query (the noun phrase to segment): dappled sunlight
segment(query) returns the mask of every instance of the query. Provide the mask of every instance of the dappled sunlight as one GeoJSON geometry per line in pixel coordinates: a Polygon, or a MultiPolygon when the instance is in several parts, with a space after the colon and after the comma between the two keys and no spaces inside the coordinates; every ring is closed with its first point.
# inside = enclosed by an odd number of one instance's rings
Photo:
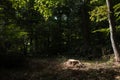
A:
{"type": "Polygon", "coordinates": [[[59,75],[60,78],[61,76],[61,80],[64,80],[65,77],[68,77],[68,80],[74,79],[75,80],[120,80],[120,67],[119,65],[115,65],[114,63],[101,62],[95,61],[97,62],[89,62],[81,61],[74,59],[69,59],[65,61],[61,64],[62,68],[60,72],[58,73],[59,75]],[[77,67],[78,64],[80,67],[77,67]]]}
{"type": "Polygon", "coordinates": [[[118,49],[120,48],[120,0],[114,0],[116,1],[110,0],[0,0],[0,80],[120,80],[120,53],[118,49]]]}
{"type": "Polygon", "coordinates": [[[55,58],[56,59],[50,58],[49,59],[47,58],[42,59],[38,58],[34,58],[30,59],[27,59],[30,61],[27,63],[28,67],[27,68],[20,70],[15,70],[15,71],[11,69],[12,70],[3,69],[1,70],[0,75],[0,79],[3,80],[11,80],[9,79],[18,80],[120,80],[120,66],[117,65],[111,62],[111,63],[106,62],[92,61],[86,61],[75,59],[71,59],[55,58]],[[6,75],[10,75],[8,76],[6,78],[6,75]]]}
{"type": "Polygon", "coordinates": [[[62,63],[61,65],[62,69],[69,69],[78,70],[85,67],[86,66],[79,61],[80,60],[72,59],[68,59],[68,60],[62,63]]]}

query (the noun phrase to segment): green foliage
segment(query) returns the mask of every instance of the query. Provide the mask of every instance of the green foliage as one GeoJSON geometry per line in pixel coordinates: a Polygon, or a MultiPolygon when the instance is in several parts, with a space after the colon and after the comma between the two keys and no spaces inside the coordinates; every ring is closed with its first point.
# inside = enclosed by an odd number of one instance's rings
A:
{"type": "Polygon", "coordinates": [[[106,5],[102,5],[104,6],[94,7],[96,8],[89,13],[90,15],[91,22],[92,21],[99,22],[103,21],[107,19],[107,9],[106,5]]]}
{"type": "MultiPolygon", "coordinates": [[[[90,16],[90,20],[93,21],[98,22],[105,21],[107,18],[107,6],[103,4],[101,5],[100,5],[101,1],[99,4],[99,0],[92,0],[91,2],[92,6],[93,4],[97,4],[101,6],[99,6],[95,7],[92,11],[89,12],[90,16]]],[[[114,8],[114,12],[117,19],[116,18],[117,21],[120,20],[120,16],[119,18],[120,14],[120,3],[116,4],[113,8],[114,8]]]]}
{"type": "Polygon", "coordinates": [[[52,15],[52,14],[51,10],[53,6],[57,4],[56,2],[49,0],[35,0],[35,5],[34,6],[35,10],[37,10],[42,14],[44,14],[42,15],[46,18],[44,19],[48,19],[48,17],[52,15]]]}
{"type": "Polygon", "coordinates": [[[59,3],[59,5],[60,5],[64,4],[64,0],[35,0],[35,2],[34,9],[38,11],[43,15],[45,19],[48,19],[51,15],[52,17],[52,12],[53,8],[57,7],[59,3]]]}
{"type": "Polygon", "coordinates": [[[24,32],[24,31],[19,28],[21,27],[19,27],[14,24],[11,24],[7,26],[6,31],[7,35],[9,35],[9,37],[14,39],[23,37],[23,36],[27,35],[27,32],[24,32]]]}
{"type": "Polygon", "coordinates": [[[104,2],[105,4],[105,0],[90,0],[90,4],[95,5],[103,5],[104,2]]]}
{"type": "Polygon", "coordinates": [[[19,50],[21,46],[23,46],[24,41],[23,38],[24,40],[25,36],[26,38],[28,33],[23,30],[19,29],[21,28],[19,27],[14,24],[11,24],[3,27],[6,27],[2,29],[5,30],[1,32],[2,34],[1,35],[2,39],[4,39],[3,43],[5,46],[6,47],[7,47],[5,43],[7,42],[8,43],[13,45],[9,46],[8,50],[9,49],[11,51],[18,51],[19,50]]]}
{"type": "Polygon", "coordinates": [[[90,3],[92,4],[96,2],[97,1],[99,0],[91,0],[90,3]]]}
{"type": "Polygon", "coordinates": [[[117,21],[120,20],[120,3],[117,4],[113,7],[115,12],[115,15],[117,19],[117,21]]]}
{"type": "MultiPolygon", "coordinates": [[[[100,52],[101,54],[101,45],[104,46],[109,46],[109,42],[108,38],[109,30],[110,29],[106,28],[108,24],[106,20],[107,18],[107,8],[105,4],[105,0],[90,0],[90,4],[88,0],[83,0],[86,1],[80,0],[1,0],[0,3],[0,40],[1,40],[0,44],[0,48],[4,47],[5,51],[7,48],[5,47],[7,47],[6,43],[8,43],[12,44],[9,49],[15,51],[20,50],[27,51],[32,54],[49,55],[59,54],[61,53],[66,55],[70,55],[74,54],[77,55],[81,55],[84,53],[85,56],[94,53],[98,56],[100,52]],[[88,35],[89,34],[91,42],[87,41],[91,45],[95,47],[100,45],[99,50],[93,51],[96,49],[92,47],[88,48],[85,49],[83,45],[84,45],[84,37],[88,35]],[[90,16],[88,15],[88,11],[91,11],[89,12],[90,16]],[[89,30],[89,31],[87,31],[88,28],[91,28],[89,30]],[[90,32],[91,34],[84,32],[90,32]],[[87,27],[85,31],[85,29],[86,25],[87,27]],[[88,20],[91,19],[91,21],[88,20]]],[[[115,15],[117,17],[116,21],[119,23],[120,8],[120,4],[114,5],[115,15]]],[[[119,34],[119,30],[117,27],[118,32],[119,34]]]]}
{"type": "MultiPolygon", "coordinates": [[[[109,28],[108,28],[100,28],[102,29],[98,29],[91,32],[94,33],[98,32],[105,33],[108,37],[110,30],[109,28]]],[[[116,26],[116,30],[119,34],[120,30],[120,26],[116,26]]]]}
{"type": "Polygon", "coordinates": [[[27,3],[30,1],[28,0],[10,0],[12,3],[12,7],[16,9],[17,11],[18,8],[22,8],[27,6],[27,3]]]}
{"type": "Polygon", "coordinates": [[[49,17],[52,16],[52,8],[57,6],[58,3],[61,4],[64,2],[64,0],[32,0],[32,1],[31,0],[10,0],[12,3],[13,8],[15,8],[17,10],[17,9],[28,8],[31,6],[32,9],[39,11],[41,15],[42,13],[43,17],[47,20],[49,17]],[[31,5],[32,5],[32,6],[31,5]]]}
{"type": "Polygon", "coordinates": [[[101,32],[102,33],[106,33],[104,34],[108,35],[110,30],[108,29],[110,28],[103,28],[101,29],[95,30],[91,33],[101,32]]]}

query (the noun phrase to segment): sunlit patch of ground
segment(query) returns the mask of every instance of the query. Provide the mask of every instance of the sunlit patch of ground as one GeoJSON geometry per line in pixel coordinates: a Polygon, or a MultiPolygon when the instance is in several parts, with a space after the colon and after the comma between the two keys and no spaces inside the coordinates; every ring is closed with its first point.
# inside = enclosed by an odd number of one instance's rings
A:
{"type": "Polygon", "coordinates": [[[64,64],[68,61],[68,59],[60,58],[53,59],[51,58],[47,58],[41,59],[39,58],[35,59],[37,58],[33,59],[28,59],[28,62],[25,64],[28,65],[24,68],[20,69],[11,69],[1,68],[0,71],[0,80],[120,80],[120,65],[116,64],[115,64],[112,62],[106,62],[92,61],[94,62],[84,61],[80,60],[80,65],[84,65],[82,66],[74,67],[74,65],[70,68],[66,68],[70,66],[64,64]]]}

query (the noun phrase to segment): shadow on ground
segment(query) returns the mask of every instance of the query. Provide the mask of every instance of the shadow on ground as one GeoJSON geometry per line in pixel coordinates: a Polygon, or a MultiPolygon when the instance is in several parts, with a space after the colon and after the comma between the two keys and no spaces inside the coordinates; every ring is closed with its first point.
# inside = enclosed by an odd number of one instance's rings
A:
{"type": "Polygon", "coordinates": [[[11,69],[1,68],[0,71],[0,80],[120,80],[120,67],[108,68],[88,68],[88,67],[81,69],[76,70],[68,69],[62,69],[60,65],[59,66],[60,62],[61,61],[57,61],[51,60],[50,62],[50,59],[46,60],[47,59],[41,59],[43,60],[37,59],[39,60],[32,60],[28,63],[26,63],[28,66],[24,68],[20,69],[11,69]]]}

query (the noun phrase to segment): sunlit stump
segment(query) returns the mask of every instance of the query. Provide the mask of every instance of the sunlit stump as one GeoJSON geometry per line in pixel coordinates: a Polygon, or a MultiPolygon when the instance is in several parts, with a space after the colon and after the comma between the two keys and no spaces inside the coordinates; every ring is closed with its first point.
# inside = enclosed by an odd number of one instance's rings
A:
{"type": "Polygon", "coordinates": [[[77,69],[84,68],[86,66],[83,64],[78,60],[72,59],[68,59],[67,61],[63,63],[63,68],[66,69],[77,69]]]}

